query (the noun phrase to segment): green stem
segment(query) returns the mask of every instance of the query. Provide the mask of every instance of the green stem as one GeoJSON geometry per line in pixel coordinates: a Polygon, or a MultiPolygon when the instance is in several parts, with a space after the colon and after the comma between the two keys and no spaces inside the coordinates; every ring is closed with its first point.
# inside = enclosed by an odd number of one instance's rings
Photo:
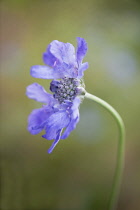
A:
{"type": "Polygon", "coordinates": [[[112,210],[116,208],[117,200],[118,202],[118,197],[119,195],[121,182],[123,169],[124,163],[124,152],[125,134],[125,129],[124,124],[122,120],[122,119],[118,113],[113,107],[103,100],[93,95],[86,92],[85,97],[85,98],[90,99],[96,102],[105,108],[109,111],[116,121],[119,129],[119,139],[117,155],[117,160],[115,172],[114,176],[113,183],[110,196],[108,210],[112,210]]]}

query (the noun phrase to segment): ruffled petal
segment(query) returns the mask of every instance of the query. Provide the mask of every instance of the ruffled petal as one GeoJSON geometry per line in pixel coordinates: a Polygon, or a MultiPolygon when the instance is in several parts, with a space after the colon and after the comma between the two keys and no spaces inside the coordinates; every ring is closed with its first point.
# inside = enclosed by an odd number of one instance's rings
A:
{"type": "Polygon", "coordinates": [[[54,70],[54,72],[59,72],[58,74],[59,76],[55,78],[70,77],[70,78],[78,76],[77,75],[77,63],[75,54],[75,50],[73,45],[69,43],[65,43],[54,40],[49,46],[47,49],[47,52],[44,53],[43,56],[44,63],[51,66],[54,70]]]}
{"type": "Polygon", "coordinates": [[[79,65],[81,64],[83,59],[86,54],[87,50],[87,44],[85,40],[83,38],[77,37],[77,61],[79,65]]]}
{"type": "Polygon", "coordinates": [[[64,128],[69,124],[70,120],[70,119],[67,112],[65,110],[63,111],[59,111],[51,114],[49,118],[47,118],[47,121],[45,125],[46,134],[41,137],[48,139],[46,140],[49,140],[56,139],[58,131],[59,130],[63,129],[64,128]]]}
{"type": "Polygon", "coordinates": [[[51,146],[48,150],[49,155],[53,150],[55,146],[56,146],[60,139],[61,135],[62,129],[59,129],[57,133],[57,135],[55,140],[51,146]]]}
{"type": "Polygon", "coordinates": [[[57,59],[57,63],[59,60],[59,63],[65,63],[69,65],[74,65],[76,60],[75,55],[75,50],[72,44],[68,43],[58,42],[60,41],[55,40],[49,45],[51,45],[50,50],[49,48],[51,54],[57,59]]]}
{"type": "Polygon", "coordinates": [[[34,84],[29,85],[26,90],[26,94],[29,98],[33,99],[42,103],[49,103],[51,99],[52,100],[53,100],[53,96],[45,91],[45,90],[42,86],[37,83],[32,83],[34,84]]]}
{"type": "Polygon", "coordinates": [[[44,53],[43,54],[43,60],[45,64],[50,66],[53,67],[54,67],[57,62],[57,58],[50,52],[51,44],[49,44],[49,45],[46,52],[44,53]]]}
{"type": "Polygon", "coordinates": [[[73,104],[71,108],[73,115],[76,110],[76,114],[77,113],[77,109],[79,113],[79,109],[78,109],[81,102],[81,99],[78,97],[76,97],[73,102],[73,104]]]}
{"type": "Polygon", "coordinates": [[[71,108],[71,119],[69,124],[65,130],[62,136],[61,135],[61,139],[64,139],[68,137],[71,132],[71,131],[75,129],[76,125],[79,121],[79,108],[78,108],[80,104],[81,100],[79,98],[75,98],[75,100],[73,102],[73,106],[71,108]]]}
{"type": "MultiPolygon", "coordinates": [[[[65,111],[67,110],[62,110],[64,111],[59,111],[54,113],[48,118],[46,126],[47,130],[54,129],[52,130],[56,129],[58,130],[63,128],[67,126],[69,124],[70,120],[69,114],[65,111]]],[[[49,136],[48,137],[49,139],[49,136]]]]}
{"type": "Polygon", "coordinates": [[[39,108],[41,109],[36,109],[32,111],[28,118],[28,131],[32,134],[34,135],[39,133],[43,130],[45,125],[44,124],[46,120],[50,115],[51,113],[50,114],[49,109],[47,113],[46,110],[43,108],[39,108]]]}
{"type": "Polygon", "coordinates": [[[79,116],[77,116],[77,118],[71,120],[71,121],[65,130],[62,136],[61,135],[61,139],[66,139],[70,134],[76,127],[76,126],[79,121],[79,116]]]}
{"type": "Polygon", "coordinates": [[[47,129],[46,133],[43,135],[41,136],[44,138],[48,140],[51,140],[56,138],[57,129],[47,129]]]}
{"type": "Polygon", "coordinates": [[[81,64],[78,70],[78,77],[76,78],[82,78],[84,75],[84,73],[83,73],[89,66],[88,62],[84,62],[86,63],[81,64]]]}
{"type": "Polygon", "coordinates": [[[30,70],[31,77],[32,76],[36,78],[49,79],[57,79],[62,78],[64,73],[60,70],[61,71],[55,70],[47,66],[35,65],[37,66],[32,66],[30,70]]]}

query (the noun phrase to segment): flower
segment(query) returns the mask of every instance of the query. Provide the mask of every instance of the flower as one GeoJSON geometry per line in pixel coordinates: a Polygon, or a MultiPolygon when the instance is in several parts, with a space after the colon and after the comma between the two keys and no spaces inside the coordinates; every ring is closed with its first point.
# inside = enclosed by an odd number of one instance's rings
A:
{"type": "Polygon", "coordinates": [[[49,140],[55,139],[52,145],[49,149],[47,153],[51,153],[56,145],[60,139],[64,139],[68,137],[72,130],[75,129],[76,125],[79,121],[79,107],[82,98],[85,93],[84,85],[82,79],[83,73],[88,67],[88,63],[81,63],[86,53],[87,49],[87,44],[83,38],[78,37],[77,40],[78,44],[76,54],[74,48],[72,44],[60,42],[56,40],[52,41],[49,45],[46,52],[43,55],[43,62],[48,65],[42,66],[40,65],[32,66],[30,72],[32,77],[47,79],[53,79],[50,85],[50,89],[53,94],[47,93],[42,86],[36,83],[31,84],[27,88],[26,95],[30,98],[38,101],[45,104],[40,109],[36,109],[32,111],[28,118],[28,131],[34,135],[39,133],[43,130],[47,131],[42,137],[49,140]]]}

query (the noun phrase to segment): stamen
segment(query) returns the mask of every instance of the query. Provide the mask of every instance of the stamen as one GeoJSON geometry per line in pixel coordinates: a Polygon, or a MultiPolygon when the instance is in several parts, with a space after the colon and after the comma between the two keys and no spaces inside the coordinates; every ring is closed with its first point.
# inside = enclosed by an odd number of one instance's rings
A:
{"type": "Polygon", "coordinates": [[[66,100],[73,101],[75,97],[79,94],[79,91],[76,90],[82,87],[80,79],[72,78],[65,78],[67,77],[64,78],[60,80],[53,80],[50,85],[50,90],[54,93],[53,97],[59,101],[59,103],[63,103],[66,100]]]}

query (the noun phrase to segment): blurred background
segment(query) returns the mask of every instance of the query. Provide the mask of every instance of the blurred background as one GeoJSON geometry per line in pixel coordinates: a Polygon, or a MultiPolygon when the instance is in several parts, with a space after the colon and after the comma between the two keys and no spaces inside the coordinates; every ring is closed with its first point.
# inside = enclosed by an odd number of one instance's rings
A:
{"type": "Polygon", "coordinates": [[[140,50],[140,2],[137,0],[120,0],[116,1],[104,0],[1,0],[0,3],[0,50],[1,56],[0,60],[1,74],[1,117],[0,162],[1,191],[0,200],[1,210],[105,210],[108,202],[115,166],[118,137],[118,132],[116,124],[108,112],[92,101],[84,100],[80,108],[80,121],[76,128],[66,140],[60,142],[50,156],[47,152],[47,150],[53,142],[42,138],[40,134],[34,136],[28,133],[27,129],[27,118],[32,109],[39,108],[41,104],[27,98],[25,94],[26,86],[34,82],[39,82],[48,92],[50,80],[35,79],[31,77],[29,71],[32,65],[43,64],[42,58],[42,54],[50,42],[55,39],[64,42],[71,42],[76,48],[76,37],[80,37],[85,38],[88,44],[88,52],[83,61],[89,62],[89,68],[85,73],[84,79],[87,91],[105,100],[113,106],[120,114],[125,122],[126,130],[126,145],[125,166],[118,206],[117,210],[140,210],[140,202],[139,198],[140,192],[140,130],[139,128],[140,122],[139,118],[140,114],[140,62],[139,58],[140,50]]]}

